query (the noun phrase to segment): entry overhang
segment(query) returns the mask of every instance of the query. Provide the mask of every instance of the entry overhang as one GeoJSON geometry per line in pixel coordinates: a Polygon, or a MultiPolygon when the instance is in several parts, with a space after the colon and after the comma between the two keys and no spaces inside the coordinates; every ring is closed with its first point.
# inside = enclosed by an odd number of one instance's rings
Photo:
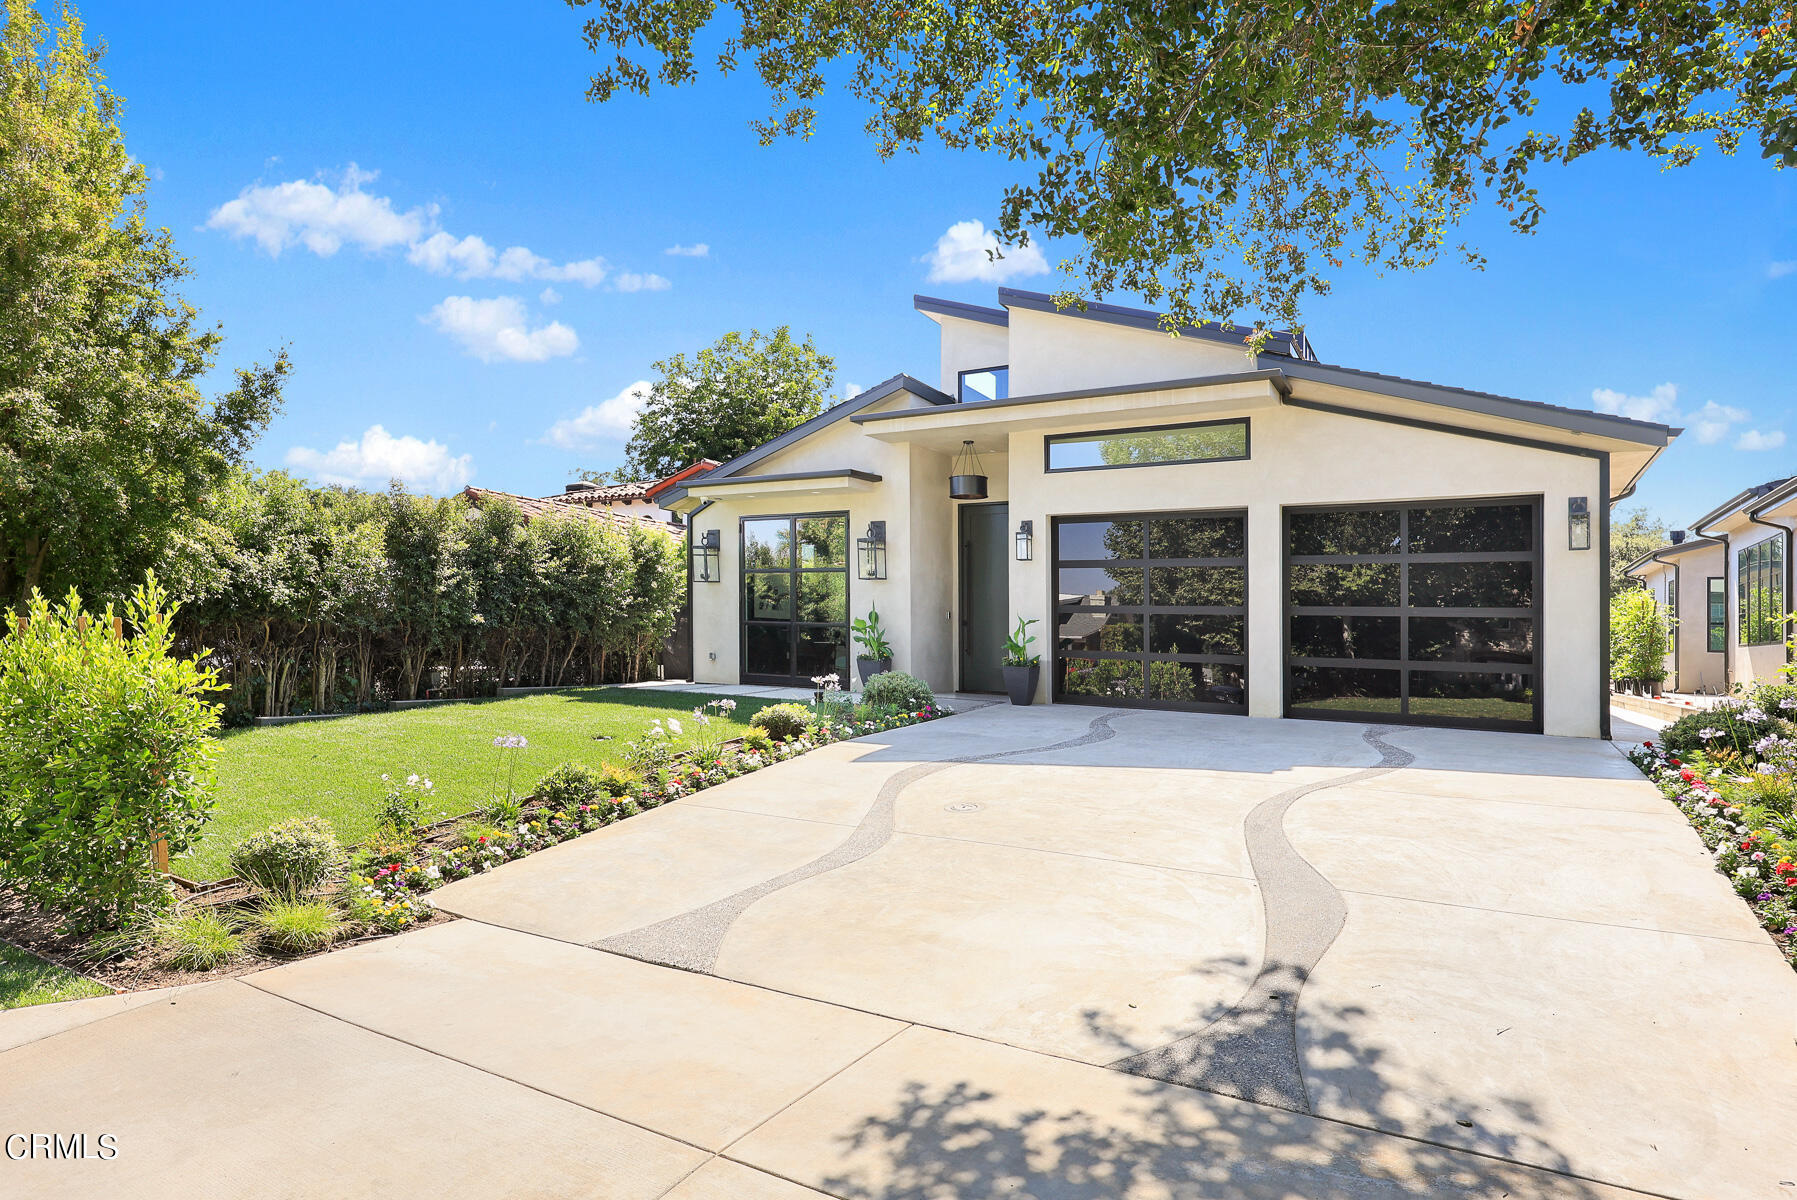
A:
{"type": "Polygon", "coordinates": [[[931,409],[858,414],[850,418],[869,436],[884,441],[914,444],[941,452],[954,452],[969,438],[985,446],[1010,433],[1054,427],[1089,418],[1107,423],[1128,422],[1156,424],[1203,417],[1219,411],[1237,412],[1277,406],[1283,396],[1278,371],[1254,372],[940,406],[931,409]]]}
{"type": "Polygon", "coordinates": [[[858,469],[844,469],[749,476],[737,476],[714,480],[702,478],[687,485],[686,491],[696,500],[710,501],[719,499],[771,496],[830,494],[871,490],[882,481],[882,475],[858,469]]]}

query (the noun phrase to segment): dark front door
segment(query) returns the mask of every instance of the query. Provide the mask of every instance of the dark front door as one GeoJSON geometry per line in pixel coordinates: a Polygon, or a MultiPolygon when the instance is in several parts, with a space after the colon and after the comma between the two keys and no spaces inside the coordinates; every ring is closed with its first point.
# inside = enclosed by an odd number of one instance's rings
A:
{"type": "Polygon", "coordinates": [[[1003,692],[1002,658],[1008,622],[1008,504],[964,504],[959,510],[961,647],[960,688],[965,692],[1003,692]]]}

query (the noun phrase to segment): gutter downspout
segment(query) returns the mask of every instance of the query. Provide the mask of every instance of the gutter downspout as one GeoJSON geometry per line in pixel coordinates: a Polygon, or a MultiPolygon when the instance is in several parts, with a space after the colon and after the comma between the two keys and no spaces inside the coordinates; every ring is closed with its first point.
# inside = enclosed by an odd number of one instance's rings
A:
{"type": "MultiPolygon", "coordinates": [[[[1792,528],[1760,519],[1759,513],[1765,508],[1784,499],[1775,491],[1773,495],[1759,505],[1748,508],[1746,514],[1750,522],[1775,530],[1784,537],[1784,600],[1785,616],[1790,616],[1793,585],[1792,528]]],[[[1791,660],[1792,627],[1790,621],[1781,621],[1787,665],[1791,660]]]]}
{"type": "MultiPolygon", "coordinates": [[[[1733,596],[1725,594],[1724,692],[1725,697],[1733,692],[1732,650],[1734,642],[1727,637],[1730,622],[1729,615],[1734,611],[1733,596]]],[[[1700,537],[1712,537],[1720,540],[1723,551],[1724,580],[1726,584],[1733,562],[1732,547],[1729,535],[1723,532],[1707,533],[1700,522],[1693,526],[1693,532],[1700,537]]]]}

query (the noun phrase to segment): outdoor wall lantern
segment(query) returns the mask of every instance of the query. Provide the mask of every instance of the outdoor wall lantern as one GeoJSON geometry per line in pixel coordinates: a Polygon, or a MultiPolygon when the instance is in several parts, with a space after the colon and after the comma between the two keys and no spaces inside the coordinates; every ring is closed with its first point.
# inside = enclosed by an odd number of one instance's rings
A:
{"type": "Polygon", "coordinates": [[[869,521],[866,534],[857,540],[859,578],[865,580],[878,580],[887,578],[886,563],[886,521],[869,521]]]}
{"type": "Polygon", "coordinates": [[[973,440],[963,440],[961,453],[956,458],[950,480],[950,496],[956,500],[979,500],[988,497],[988,478],[983,472],[979,459],[973,448],[973,440]]]}
{"type": "Polygon", "coordinates": [[[1588,498],[1583,496],[1569,498],[1569,549],[1577,551],[1591,549],[1591,518],[1589,510],[1588,498]]]}
{"type": "Polygon", "coordinates": [[[719,530],[714,528],[699,534],[695,532],[692,545],[692,577],[697,582],[718,582],[721,578],[721,535],[719,530]]]}
{"type": "Polygon", "coordinates": [[[1030,561],[1032,557],[1033,523],[1030,519],[1022,520],[1015,535],[1016,557],[1017,561],[1030,561]]]}

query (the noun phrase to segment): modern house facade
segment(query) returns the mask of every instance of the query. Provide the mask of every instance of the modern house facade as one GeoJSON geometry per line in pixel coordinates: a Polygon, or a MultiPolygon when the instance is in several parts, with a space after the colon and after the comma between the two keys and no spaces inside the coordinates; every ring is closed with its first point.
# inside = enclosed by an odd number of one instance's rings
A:
{"type": "Polygon", "coordinates": [[[1607,734],[1607,515],[1678,432],[1663,425],[1450,388],[1320,363],[1305,338],[1275,333],[1257,356],[1238,327],[1184,327],[1171,336],[1156,313],[1099,304],[1061,310],[1044,294],[1001,288],[995,308],[917,296],[914,307],[939,326],[941,357],[935,383],[901,374],[660,498],[688,520],[692,550],[695,677],[702,682],[799,682],[833,672],[847,681],[855,654],[848,623],[876,606],[894,642],[895,664],[941,690],[999,691],[1003,637],[1022,618],[1044,666],[1037,700],[1280,716],[1487,727],[1593,737],[1607,734]]]}
{"type": "Polygon", "coordinates": [[[1736,685],[1783,681],[1782,669],[1789,660],[1793,559],[1793,529],[1797,527],[1797,478],[1781,478],[1743,490],[1693,522],[1689,534],[1674,534],[1677,540],[1637,558],[1625,571],[1644,585],[1674,620],[1668,649],[1666,691],[1725,695],[1736,685]]]}

